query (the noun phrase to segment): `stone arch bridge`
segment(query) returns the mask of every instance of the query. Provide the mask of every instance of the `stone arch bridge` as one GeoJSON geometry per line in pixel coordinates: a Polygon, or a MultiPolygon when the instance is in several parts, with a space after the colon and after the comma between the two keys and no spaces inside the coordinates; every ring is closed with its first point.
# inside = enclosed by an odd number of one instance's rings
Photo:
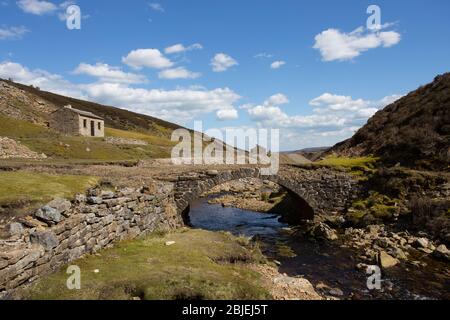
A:
{"type": "Polygon", "coordinates": [[[307,211],[309,218],[316,214],[331,213],[339,211],[348,206],[357,196],[359,190],[357,181],[350,175],[346,173],[326,168],[316,168],[306,169],[287,166],[281,168],[278,174],[273,176],[262,176],[259,168],[242,168],[223,171],[213,170],[201,172],[194,172],[177,177],[174,188],[175,192],[174,194],[178,212],[185,217],[189,209],[192,202],[197,199],[205,192],[216,186],[227,182],[244,178],[258,178],[264,180],[269,180],[278,184],[289,192],[298,197],[299,201],[299,210],[307,211]]]}

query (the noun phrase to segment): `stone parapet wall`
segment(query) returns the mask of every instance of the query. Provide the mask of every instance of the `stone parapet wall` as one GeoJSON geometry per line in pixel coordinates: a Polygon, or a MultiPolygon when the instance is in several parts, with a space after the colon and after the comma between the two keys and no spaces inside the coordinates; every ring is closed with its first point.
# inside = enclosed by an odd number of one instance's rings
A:
{"type": "Polygon", "coordinates": [[[358,182],[353,176],[347,173],[327,168],[318,168],[306,169],[290,167],[282,167],[277,175],[273,176],[261,176],[259,168],[245,168],[220,172],[213,170],[202,172],[197,172],[180,176],[175,183],[175,199],[179,213],[181,213],[189,207],[190,202],[196,199],[203,193],[216,186],[229,181],[245,178],[258,178],[271,181],[276,183],[287,189],[306,201],[315,213],[329,213],[343,210],[358,196],[360,189],[358,182]]]}
{"type": "Polygon", "coordinates": [[[298,195],[309,204],[316,214],[329,214],[335,212],[339,212],[350,206],[353,200],[357,198],[361,191],[361,187],[356,178],[347,172],[339,171],[328,168],[305,169],[289,168],[283,168],[280,172],[273,180],[282,186],[298,195]]]}

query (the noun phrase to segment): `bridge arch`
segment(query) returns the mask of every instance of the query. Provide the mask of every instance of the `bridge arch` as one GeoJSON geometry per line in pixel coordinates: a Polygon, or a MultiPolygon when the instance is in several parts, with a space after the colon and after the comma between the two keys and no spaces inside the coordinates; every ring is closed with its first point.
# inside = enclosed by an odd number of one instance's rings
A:
{"type": "Polygon", "coordinates": [[[310,216],[307,218],[311,220],[316,213],[333,212],[344,208],[351,200],[354,196],[356,183],[348,174],[330,171],[329,169],[307,170],[296,168],[292,168],[288,170],[281,170],[278,175],[270,176],[261,176],[260,168],[238,168],[240,169],[221,171],[213,170],[202,172],[195,172],[180,176],[175,183],[175,200],[177,207],[178,213],[185,217],[189,209],[192,202],[197,199],[205,192],[216,186],[227,182],[244,178],[258,178],[264,180],[269,180],[279,185],[285,189],[296,198],[298,205],[298,210],[303,212],[310,216]]]}

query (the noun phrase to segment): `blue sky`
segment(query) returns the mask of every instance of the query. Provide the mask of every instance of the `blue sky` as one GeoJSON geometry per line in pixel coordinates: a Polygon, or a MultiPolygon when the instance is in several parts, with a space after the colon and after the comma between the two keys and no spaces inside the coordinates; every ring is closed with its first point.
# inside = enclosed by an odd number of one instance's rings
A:
{"type": "Polygon", "coordinates": [[[377,110],[450,69],[450,18],[450,4],[447,0],[425,1],[338,1],[250,0],[132,1],[82,0],[70,2],[27,0],[0,0],[0,77],[38,86],[43,89],[108,104],[151,115],[191,127],[194,120],[203,120],[205,128],[243,127],[279,128],[281,132],[281,149],[289,150],[315,146],[331,145],[349,137],[377,110]],[[81,8],[81,30],[70,30],[66,27],[65,10],[72,3],[81,8]],[[373,3],[381,8],[381,27],[374,31],[366,29],[367,9],[373,3]]]}

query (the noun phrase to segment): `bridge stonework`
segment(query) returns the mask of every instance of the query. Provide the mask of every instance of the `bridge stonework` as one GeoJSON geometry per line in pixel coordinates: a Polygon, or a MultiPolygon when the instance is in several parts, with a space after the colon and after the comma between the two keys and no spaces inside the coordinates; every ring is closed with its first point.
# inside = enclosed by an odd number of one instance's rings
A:
{"type": "Polygon", "coordinates": [[[219,172],[215,170],[203,172],[196,172],[178,177],[174,187],[175,193],[175,201],[180,215],[189,208],[191,202],[197,199],[205,192],[216,186],[226,182],[246,178],[258,178],[274,182],[301,198],[310,206],[314,213],[330,213],[343,210],[346,207],[356,198],[359,192],[359,188],[356,179],[347,173],[325,168],[306,169],[290,167],[282,167],[277,175],[271,176],[261,176],[259,168],[244,168],[219,172]]]}
{"type": "MultiPolygon", "coordinates": [[[[83,256],[113,245],[117,241],[134,238],[161,229],[168,230],[183,227],[183,212],[189,208],[191,202],[213,187],[228,181],[251,177],[274,181],[298,196],[311,207],[314,213],[336,211],[345,206],[355,196],[357,189],[356,181],[347,174],[326,169],[315,169],[307,170],[296,168],[282,167],[278,175],[269,177],[260,175],[260,170],[256,168],[240,168],[236,170],[193,172],[188,169],[181,174],[176,173],[174,182],[157,178],[152,185],[139,186],[115,190],[102,190],[100,186],[94,188],[70,201],[62,199],[56,200],[12,224],[14,232],[4,239],[0,238],[0,300],[8,296],[10,291],[32,282],[42,276],[60,268],[83,256]]],[[[303,209],[302,200],[299,204],[299,210],[303,209]]],[[[171,173],[167,169],[166,178],[171,173]]]]}

